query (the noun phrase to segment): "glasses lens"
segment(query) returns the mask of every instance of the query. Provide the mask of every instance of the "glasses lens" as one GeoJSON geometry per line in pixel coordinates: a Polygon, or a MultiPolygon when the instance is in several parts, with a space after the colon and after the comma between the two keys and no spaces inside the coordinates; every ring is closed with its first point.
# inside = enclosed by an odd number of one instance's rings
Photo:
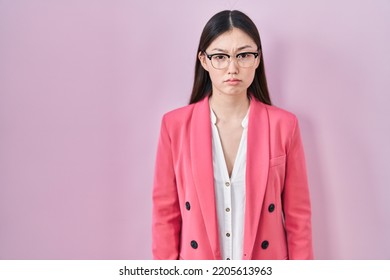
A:
{"type": "Polygon", "coordinates": [[[255,56],[253,53],[242,53],[237,56],[238,65],[241,67],[245,68],[248,67],[252,67],[254,65],[256,57],[255,56]]]}
{"type": "Polygon", "coordinates": [[[229,59],[227,55],[222,55],[216,55],[212,56],[211,62],[214,68],[218,69],[222,69],[227,67],[229,63],[229,59]]]}

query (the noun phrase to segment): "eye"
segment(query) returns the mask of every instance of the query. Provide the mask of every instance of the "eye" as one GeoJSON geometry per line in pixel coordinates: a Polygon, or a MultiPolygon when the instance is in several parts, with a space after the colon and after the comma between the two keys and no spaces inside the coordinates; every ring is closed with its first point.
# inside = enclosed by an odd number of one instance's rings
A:
{"type": "Polygon", "coordinates": [[[237,58],[240,59],[246,59],[250,58],[254,56],[252,53],[241,53],[237,55],[237,58]]]}
{"type": "Polygon", "coordinates": [[[227,55],[219,54],[215,55],[212,57],[215,61],[221,62],[224,61],[228,59],[227,55]]]}

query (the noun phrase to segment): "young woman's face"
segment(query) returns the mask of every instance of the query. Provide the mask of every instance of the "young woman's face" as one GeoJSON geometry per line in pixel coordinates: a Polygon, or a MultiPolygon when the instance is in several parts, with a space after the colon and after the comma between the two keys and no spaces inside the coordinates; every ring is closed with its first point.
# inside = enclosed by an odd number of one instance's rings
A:
{"type": "Polygon", "coordinates": [[[250,86],[254,78],[256,68],[259,66],[260,60],[260,52],[256,59],[252,53],[257,53],[258,48],[254,41],[244,32],[237,28],[233,28],[233,29],[222,34],[213,41],[205,51],[206,53],[199,52],[198,56],[204,69],[209,72],[210,77],[212,84],[212,88],[213,94],[222,95],[246,95],[248,87],[250,86]],[[212,56],[210,60],[207,56],[212,56]]]}

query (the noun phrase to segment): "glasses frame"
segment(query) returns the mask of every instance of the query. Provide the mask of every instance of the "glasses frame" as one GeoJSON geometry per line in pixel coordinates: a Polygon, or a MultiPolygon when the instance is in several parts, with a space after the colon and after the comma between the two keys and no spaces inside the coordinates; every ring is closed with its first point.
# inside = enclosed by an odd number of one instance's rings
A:
{"type": "MultiPolygon", "coordinates": [[[[209,54],[205,52],[207,51],[203,51],[203,52],[210,61],[210,62],[214,69],[221,70],[228,68],[232,60],[232,55],[230,55],[225,53],[221,53],[209,54]],[[217,55],[222,56],[220,55],[227,56],[228,58],[228,65],[225,67],[221,68],[217,68],[213,65],[212,61],[212,57],[215,56],[219,56],[217,55]]],[[[255,56],[255,60],[256,60],[260,53],[260,49],[258,52],[242,52],[235,55],[235,57],[237,61],[237,65],[242,68],[249,68],[253,66],[254,64],[251,66],[244,67],[239,65],[238,58],[239,55],[248,54],[252,54],[255,56]]]]}

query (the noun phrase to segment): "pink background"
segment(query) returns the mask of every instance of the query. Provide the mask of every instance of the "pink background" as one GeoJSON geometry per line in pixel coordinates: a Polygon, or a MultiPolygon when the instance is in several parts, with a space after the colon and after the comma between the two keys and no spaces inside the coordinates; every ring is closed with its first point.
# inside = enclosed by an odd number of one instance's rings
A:
{"type": "Polygon", "coordinates": [[[56,1],[0,0],[0,259],[151,259],[151,192],[155,152],[161,117],[164,112],[186,104],[190,95],[197,44],[204,24],[215,13],[224,9],[238,9],[247,13],[255,22],[260,30],[269,85],[274,104],[293,112],[299,117],[306,153],[313,208],[313,222],[315,254],[318,259],[390,259],[390,173],[388,161],[390,157],[390,117],[388,112],[390,99],[390,4],[389,0],[363,1],[344,0],[312,1],[307,0],[241,1],[162,1],[88,0],[56,1]]]}

